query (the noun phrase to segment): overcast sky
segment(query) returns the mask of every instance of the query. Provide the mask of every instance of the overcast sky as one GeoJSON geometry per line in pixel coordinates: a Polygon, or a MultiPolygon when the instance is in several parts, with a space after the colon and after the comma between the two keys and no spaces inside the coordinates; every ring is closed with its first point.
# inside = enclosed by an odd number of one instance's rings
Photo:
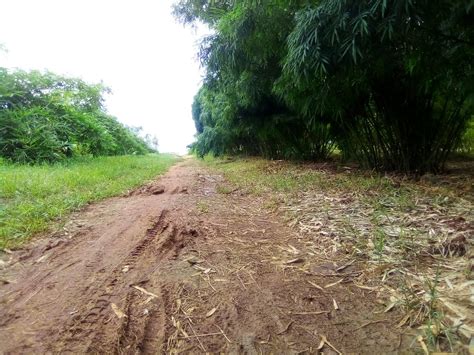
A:
{"type": "Polygon", "coordinates": [[[192,98],[197,91],[202,78],[202,73],[196,60],[197,42],[205,33],[204,29],[194,30],[177,23],[171,14],[171,5],[175,0],[1,0],[0,41],[7,48],[8,53],[0,53],[0,66],[27,69],[47,69],[54,72],[82,78],[90,82],[103,82],[112,88],[113,94],[106,99],[108,111],[127,125],[142,126],[145,132],[159,137],[159,151],[185,153],[187,144],[192,143],[195,130],[191,115],[192,98]]]}

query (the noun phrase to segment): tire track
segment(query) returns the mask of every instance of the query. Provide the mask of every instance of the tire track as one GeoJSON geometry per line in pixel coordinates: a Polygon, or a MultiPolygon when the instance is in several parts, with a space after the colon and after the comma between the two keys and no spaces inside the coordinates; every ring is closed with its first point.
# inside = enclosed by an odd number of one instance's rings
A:
{"type": "MultiPolygon", "coordinates": [[[[123,261],[119,263],[106,279],[110,280],[104,284],[106,285],[91,289],[86,295],[86,299],[91,300],[87,304],[72,320],[63,330],[58,338],[54,343],[59,346],[58,349],[54,349],[54,344],[52,350],[58,350],[62,352],[73,352],[82,351],[81,349],[89,349],[94,352],[100,350],[102,341],[110,320],[111,310],[110,306],[114,297],[119,297],[121,289],[126,287],[124,280],[125,276],[123,269],[126,266],[133,268],[141,258],[144,253],[152,249],[152,243],[168,245],[169,241],[173,239],[176,233],[175,228],[171,228],[170,232],[166,232],[169,228],[169,223],[165,220],[169,212],[167,209],[163,209],[158,218],[146,231],[144,236],[123,261]]],[[[87,265],[93,269],[95,265],[87,265]]]]}

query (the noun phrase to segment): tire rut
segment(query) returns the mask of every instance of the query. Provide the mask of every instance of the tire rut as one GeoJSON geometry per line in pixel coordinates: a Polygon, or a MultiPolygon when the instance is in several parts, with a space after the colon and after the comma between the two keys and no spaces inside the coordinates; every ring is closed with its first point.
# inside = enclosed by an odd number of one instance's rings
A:
{"type": "Polygon", "coordinates": [[[113,324],[111,304],[125,296],[126,322],[121,328],[122,335],[116,338],[114,343],[123,345],[129,354],[133,347],[143,350],[153,348],[150,344],[157,342],[150,337],[152,330],[162,328],[164,321],[160,305],[163,304],[161,297],[152,300],[147,308],[142,307],[147,302],[140,299],[139,291],[131,287],[135,284],[140,284],[141,280],[129,281],[128,273],[124,272],[125,266],[132,271],[139,262],[141,270],[145,261],[153,261],[148,268],[157,269],[162,261],[171,255],[172,257],[176,256],[182,246],[182,235],[189,235],[187,231],[182,232],[166,219],[169,213],[168,209],[163,209],[155,222],[146,231],[143,237],[124,260],[120,262],[107,277],[105,282],[98,288],[92,288],[82,297],[91,300],[85,307],[74,316],[72,320],[60,333],[59,337],[54,342],[50,350],[54,352],[102,352],[104,344],[110,344],[112,339],[107,339],[108,328],[113,324]],[[135,319],[148,319],[144,324],[134,325],[135,319]],[[132,341],[135,336],[136,340],[132,341]]]}

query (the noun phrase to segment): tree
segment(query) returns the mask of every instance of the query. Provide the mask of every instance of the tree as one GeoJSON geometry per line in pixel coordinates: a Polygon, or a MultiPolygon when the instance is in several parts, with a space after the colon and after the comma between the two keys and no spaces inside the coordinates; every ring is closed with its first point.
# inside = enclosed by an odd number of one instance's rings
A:
{"type": "Polygon", "coordinates": [[[197,141],[194,147],[200,155],[211,152],[215,154],[257,154],[273,158],[319,158],[327,156],[332,148],[332,143],[327,140],[327,126],[316,123],[308,123],[286,104],[273,90],[274,84],[283,71],[281,60],[286,52],[286,39],[292,28],[293,16],[296,9],[300,6],[296,0],[293,5],[283,1],[267,1],[265,6],[255,1],[209,2],[188,0],[180,2],[175,10],[179,18],[185,22],[200,20],[205,22],[214,29],[215,33],[203,40],[199,55],[201,62],[206,68],[206,77],[203,87],[197,95],[192,108],[194,121],[198,132],[197,141]]]}
{"type": "Polygon", "coordinates": [[[441,170],[450,152],[455,149],[473,111],[473,63],[474,53],[473,2],[446,0],[397,0],[393,1],[371,0],[362,2],[354,0],[326,0],[315,6],[308,6],[297,13],[295,27],[288,39],[288,51],[285,61],[285,77],[280,80],[280,92],[290,104],[298,105],[305,115],[327,120],[333,125],[340,145],[347,154],[354,156],[371,167],[379,169],[423,172],[441,170]]]}
{"type": "Polygon", "coordinates": [[[440,170],[451,152],[456,149],[473,111],[473,20],[474,2],[454,0],[320,0],[269,0],[265,1],[239,0],[218,1],[206,0],[180,0],[175,8],[175,14],[184,23],[203,21],[213,29],[213,34],[202,41],[199,57],[206,70],[204,85],[196,96],[192,109],[198,135],[194,147],[199,154],[257,154],[274,158],[317,159],[326,158],[336,143],[346,158],[356,159],[366,166],[377,169],[420,173],[440,170]]]}
{"type": "Polygon", "coordinates": [[[150,151],[145,142],[134,133],[118,122],[116,118],[107,114],[103,105],[103,94],[110,90],[101,84],[91,85],[79,79],[62,77],[49,72],[44,73],[40,72],[11,71],[0,67],[0,156],[12,161],[28,163],[41,162],[52,162],[75,156],[90,155],[144,154],[150,151]]]}

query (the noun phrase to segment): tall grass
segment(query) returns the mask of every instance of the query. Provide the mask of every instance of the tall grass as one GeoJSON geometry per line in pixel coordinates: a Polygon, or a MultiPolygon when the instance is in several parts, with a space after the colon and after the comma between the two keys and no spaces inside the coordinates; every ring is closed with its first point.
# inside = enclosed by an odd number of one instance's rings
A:
{"type": "Polygon", "coordinates": [[[47,230],[53,221],[60,220],[73,210],[93,201],[120,194],[128,189],[135,187],[156,176],[163,173],[177,160],[176,156],[164,154],[152,154],[143,156],[125,156],[76,159],[52,165],[38,165],[34,166],[5,164],[0,161],[0,248],[13,248],[19,246],[36,233],[47,230]]]}

